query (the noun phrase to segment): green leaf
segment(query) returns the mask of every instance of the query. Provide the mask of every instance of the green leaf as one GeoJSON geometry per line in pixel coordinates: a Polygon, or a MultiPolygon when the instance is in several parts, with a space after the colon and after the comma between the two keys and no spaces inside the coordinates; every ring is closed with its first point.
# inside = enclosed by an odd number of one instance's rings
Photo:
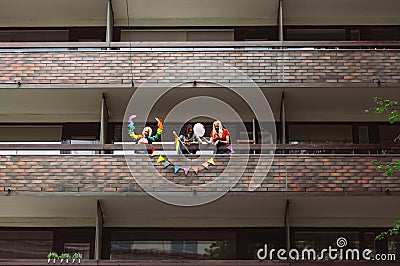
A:
{"type": "Polygon", "coordinates": [[[389,120],[390,123],[393,124],[397,121],[399,120],[399,114],[397,110],[393,110],[390,115],[389,120]]]}
{"type": "Polygon", "coordinates": [[[394,223],[394,226],[398,228],[400,228],[400,220],[396,220],[394,223]]]}

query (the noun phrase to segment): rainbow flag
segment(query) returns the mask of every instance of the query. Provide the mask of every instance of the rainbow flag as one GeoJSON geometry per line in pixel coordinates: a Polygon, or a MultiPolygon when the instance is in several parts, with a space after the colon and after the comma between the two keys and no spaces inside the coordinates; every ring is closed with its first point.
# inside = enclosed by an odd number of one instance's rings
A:
{"type": "Polygon", "coordinates": [[[181,152],[182,147],[182,143],[179,138],[178,136],[174,135],[174,139],[175,147],[177,154],[180,154],[181,152]]]}

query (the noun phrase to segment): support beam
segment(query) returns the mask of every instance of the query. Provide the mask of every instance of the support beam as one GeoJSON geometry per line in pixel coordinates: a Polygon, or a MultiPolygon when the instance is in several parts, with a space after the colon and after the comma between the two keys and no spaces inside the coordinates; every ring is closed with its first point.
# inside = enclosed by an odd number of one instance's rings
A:
{"type": "Polygon", "coordinates": [[[95,242],[95,250],[94,259],[96,260],[100,260],[101,258],[102,250],[102,246],[103,226],[103,222],[104,224],[103,217],[103,213],[100,200],[97,200],[97,210],[96,223],[95,242]]]}
{"type": "Polygon", "coordinates": [[[107,140],[107,136],[108,122],[109,118],[107,104],[106,99],[104,93],[102,95],[101,115],[100,136],[100,144],[106,144],[107,140]]]}
{"type": "Polygon", "coordinates": [[[114,14],[112,6],[112,0],[108,0],[107,11],[107,20],[106,37],[106,41],[109,45],[113,40],[113,36],[114,22],[114,14]]]}
{"type": "Polygon", "coordinates": [[[283,41],[284,37],[283,39],[283,5],[282,0],[279,0],[278,17],[279,36],[279,41],[283,41]]]}
{"type": "Polygon", "coordinates": [[[285,221],[285,225],[286,241],[286,250],[290,250],[291,242],[290,232],[289,215],[289,200],[287,199],[286,203],[285,218],[284,216],[285,221]]]}
{"type": "Polygon", "coordinates": [[[286,92],[282,91],[281,98],[280,114],[281,128],[281,144],[286,144],[286,121],[285,104],[285,93],[286,92]]]}
{"type": "Polygon", "coordinates": [[[253,118],[252,123],[252,137],[255,142],[257,139],[257,130],[256,126],[258,122],[256,118],[253,118]]]}

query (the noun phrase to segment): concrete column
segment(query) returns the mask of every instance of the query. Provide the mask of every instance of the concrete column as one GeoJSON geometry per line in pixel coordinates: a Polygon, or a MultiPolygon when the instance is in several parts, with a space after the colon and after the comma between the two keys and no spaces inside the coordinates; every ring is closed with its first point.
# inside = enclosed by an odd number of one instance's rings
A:
{"type": "Polygon", "coordinates": [[[286,121],[285,104],[285,93],[283,90],[281,97],[281,105],[280,112],[281,130],[281,144],[285,144],[286,142],[286,121]]]}
{"type": "Polygon", "coordinates": [[[109,43],[113,41],[113,37],[114,19],[114,15],[112,7],[112,0],[108,0],[107,11],[107,19],[106,36],[106,42],[109,43]]]}
{"type": "Polygon", "coordinates": [[[106,95],[102,94],[101,114],[100,136],[100,144],[106,144],[107,138],[108,121],[109,117],[108,114],[108,110],[106,101],[105,96],[106,95]]]}
{"type": "Polygon", "coordinates": [[[278,17],[279,36],[279,41],[283,41],[283,4],[283,0],[279,0],[278,17]]]}
{"type": "Polygon", "coordinates": [[[285,218],[285,223],[286,241],[286,250],[289,251],[290,249],[290,243],[291,239],[290,234],[289,214],[289,200],[287,200],[286,203],[285,218]]]}
{"type": "Polygon", "coordinates": [[[95,242],[95,251],[94,258],[95,260],[99,260],[101,259],[102,247],[103,226],[103,213],[100,200],[97,200],[97,210],[96,223],[95,242]]]}

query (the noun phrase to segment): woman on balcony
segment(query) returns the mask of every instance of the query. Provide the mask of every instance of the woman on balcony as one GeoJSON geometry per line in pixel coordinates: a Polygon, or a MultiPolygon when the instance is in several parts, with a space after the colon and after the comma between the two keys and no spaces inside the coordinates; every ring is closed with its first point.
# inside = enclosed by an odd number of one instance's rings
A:
{"type": "Polygon", "coordinates": [[[143,129],[141,134],[138,135],[134,133],[135,128],[134,124],[132,120],[137,116],[133,115],[129,116],[128,125],[129,130],[128,132],[129,136],[133,138],[139,144],[151,144],[161,136],[163,127],[162,120],[158,118],[155,118],[158,124],[157,130],[155,135],[153,137],[152,134],[152,129],[148,126],[143,129]]]}
{"type": "MultiPolygon", "coordinates": [[[[195,134],[194,131],[193,126],[190,124],[188,124],[186,128],[185,134],[179,136],[180,141],[186,146],[188,147],[191,145],[196,145],[198,148],[198,144],[202,142],[201,141],[200,137],[195,134]]],[[[198,149],[192,149],[191,151],[195,154],[198,149]]],[[[185,149],[181,151],[183,152],[181,153],[190,153],[185,149]]]]}
{"type": "Polygon", "coordinates": [[[229,154],[232,152],[231,151],[228,147],[230,143],[230,136],[229,131],[225,128],[223,127],[221,122],[217,120],[218,121],[214,121],[213,126],[213,128],[210,135],[210,139],[209,141],[204,138],[202,139],[204,140],[208,143],[216,145],[217,149],[217,154],[229,154]]]}

